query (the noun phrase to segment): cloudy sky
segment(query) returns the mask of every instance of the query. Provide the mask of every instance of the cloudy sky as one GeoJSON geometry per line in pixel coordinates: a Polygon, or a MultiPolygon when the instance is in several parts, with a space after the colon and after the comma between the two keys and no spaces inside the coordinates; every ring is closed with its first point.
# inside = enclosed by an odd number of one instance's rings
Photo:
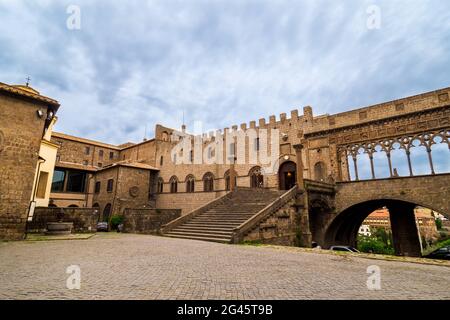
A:
{"type": "Polygon", "coordinates": [[[99,1],[36,1],[0,0],[0,81],[12,84],[24,83],[27,76],[32,77],[31,84],[42,93],[61,101],[57,131],[116,144],[142,140],[146,126],[151,137],[156,123],[179,128],[184,110],[187,125],[192,127],[193,121],[202,121],[207,129],[226,127],[309,105],[313,106],[315,114],[334,113],[440,88],[450,86],[450,1],[421,1],[301,0],[283,1],[267,0],[99,1]],[[81,11],[80,29],[68,29],[66,21],[75,22],[67,11],[70,5],[77,5],[81,11]],[[380,28],[374,30],[373,17],[372,5],[376,5],[380,13],[380,28]]]}

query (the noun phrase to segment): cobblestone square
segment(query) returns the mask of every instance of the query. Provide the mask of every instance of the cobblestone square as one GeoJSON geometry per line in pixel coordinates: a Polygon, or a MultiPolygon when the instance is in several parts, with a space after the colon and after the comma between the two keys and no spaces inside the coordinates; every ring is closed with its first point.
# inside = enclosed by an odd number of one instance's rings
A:
{"type": "Polygon", "coordinates": [[[101,234],[87,240],[17,242],[0,242],[0,299],[7,299],[283,299],[450,299],[450,267],[367,259],[318,253],[298,252],[293,250],[265,247],[239,246],[152,236],[121,234],[101,234]],[[81,289],[69,290],[66,286],[67,275],[66,268],[71,265],[78,265],[81,269],[81,289]],[[370,265],[378,265],[381,270],[381,290],[369,291],[366,284],[369,275],[365,272],[370,265]]]}

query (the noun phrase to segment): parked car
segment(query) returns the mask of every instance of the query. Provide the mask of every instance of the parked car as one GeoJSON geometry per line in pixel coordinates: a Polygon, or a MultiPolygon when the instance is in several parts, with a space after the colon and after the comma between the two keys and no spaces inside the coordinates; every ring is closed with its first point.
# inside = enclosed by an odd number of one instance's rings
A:
{"type": "Polygon", "coordinates": [[[450,260],[450,246],[445,246],[441,248],[436,250],[425,256],[424,257],[426,258],[433,259],[450,260]]]}
{"type": "Polygon", "coordinates": [[[329,250],[336,251],[351,252],[355,253],[359,253],[360,251],[350,246],[331,246],[329,250]]]}
{"type": "Polygon", "coordinates": [[[106,222],[98,222],[97,225],[97,231],[102,231],[107,232],[108,230],[108,223],[106,222]]]}

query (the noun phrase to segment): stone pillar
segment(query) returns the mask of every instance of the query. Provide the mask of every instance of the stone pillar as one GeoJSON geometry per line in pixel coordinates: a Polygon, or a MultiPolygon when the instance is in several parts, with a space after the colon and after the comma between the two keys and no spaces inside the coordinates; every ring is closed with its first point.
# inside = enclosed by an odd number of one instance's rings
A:
{"type": "Polygon", "coordinates": [[[413,205],[392,205],[388,207],[390,214],[390,219],[393,237],[393,243],[396,255],[415,257],[420,257],[422,253],[419,231],[416,222],[413,205]]]}
{"type": "Polygon", "coordinates": [[[304,187],[304,182],[303,171],[304,171],[302,159],[302,152],[303,146],[302,144],[293,145],[296,152],[296,164],[297,168],[296,169],[296,176],[297,186],[299,190],[304,190],[305,186],[304,187]]]}
{"type": "Polygon", "coordinates": [[[297,212],[298,222],[298,245],[302,247],[311,247],[312,243],[312,235],[310,230],[309,219],[309,206],[308,195],[306,190],[305,185],[303,174],[303,169],[302,152],[303,147],[302,143],[297,145],[293,145],[296,151],[296,160],[297,164],[296,173],[297,187],[296,204],[295,204],[297,212]]]}
{"type": "Polygon", "coordinates": [[[230,180],[230,190],[231,192],[235,191],[236,187],[236,177],[235,164],[236,158],[233,158],[229,160],[231,160],[230,171],[230,176],[229,174],[230,180]]]}

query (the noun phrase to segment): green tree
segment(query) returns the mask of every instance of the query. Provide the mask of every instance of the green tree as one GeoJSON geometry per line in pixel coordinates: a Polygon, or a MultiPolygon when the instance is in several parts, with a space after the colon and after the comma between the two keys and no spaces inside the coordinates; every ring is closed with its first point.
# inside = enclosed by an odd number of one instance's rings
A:
{"type": "Polygon", "coordinates": [[[123,223],[124,219],[124,216],[118,215],[114,215],[111,219],[111,226],[112,230],[117,230],[118,226],[123,223]]]}
{"type": "Polygon", "coordinates": [[[440,218],[436,218],[438,219],[435,219],[435,223],[436,223],[437,230],[442,230],[442,220],[440,218]]]}

